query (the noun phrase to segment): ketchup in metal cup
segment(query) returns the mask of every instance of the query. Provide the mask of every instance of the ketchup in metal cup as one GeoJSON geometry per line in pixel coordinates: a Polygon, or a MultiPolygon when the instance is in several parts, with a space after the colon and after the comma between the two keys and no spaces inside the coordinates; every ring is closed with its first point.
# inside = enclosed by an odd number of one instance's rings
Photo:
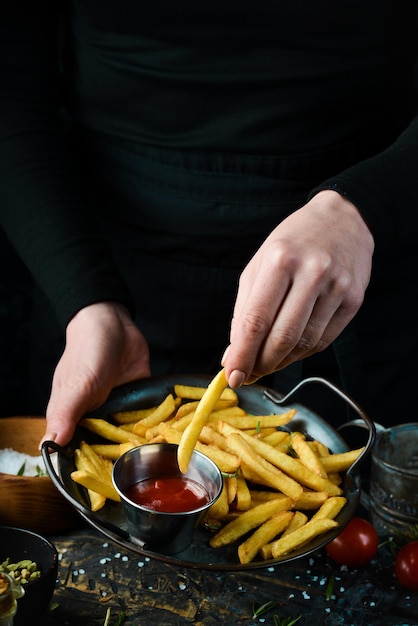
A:
{"type": "Polygon", "coordinates": [[[139,505],[152,510],[171,513],[177,513],[190,511],[198,509],[209,502],[209,495],[203,486],[188,478],[181,476],[166,476],[168,477],[150,478],[134,484],[128,489],[126,494],[129,499],[139,505]]]}

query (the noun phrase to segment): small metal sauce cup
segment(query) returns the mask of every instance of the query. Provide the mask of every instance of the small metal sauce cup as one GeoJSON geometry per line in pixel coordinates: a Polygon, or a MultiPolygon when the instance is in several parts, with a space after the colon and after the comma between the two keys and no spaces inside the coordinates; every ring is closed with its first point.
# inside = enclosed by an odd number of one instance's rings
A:
{"type": "Polygon", "coordinates": [[[215,463],[203,454],[194,449],[189,465],[187,473],[182,474],[179,469],[177,459],[177,445],[166,443],[149,443],[132,449],[123,454],[114,464],[112,477],[114,485],[121,498],[127,518],[128,528],[132,541],[147,550],[168,554],[179,553],[189,546],[194,529],[201,521],[206,511],[218,498],[222,490],[223,480],[221,472],[215,463]],[[193,480],[206,490],[209,500],[206,504],[195,510],[178,513],[155,511],[135,503],[127,497],[127,492],[132,485],[149,478],[161,478],[168,476],[181,476],[193,480]]]}

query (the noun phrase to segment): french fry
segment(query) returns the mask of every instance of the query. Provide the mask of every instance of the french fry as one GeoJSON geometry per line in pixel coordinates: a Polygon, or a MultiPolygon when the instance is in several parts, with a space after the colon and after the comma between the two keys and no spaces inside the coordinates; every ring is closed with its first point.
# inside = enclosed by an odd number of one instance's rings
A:
{"type": "MultiPolygon", "coordinates": [[[[228,474],[235,474],[239,468],[240,460],[238,456],[224,450],[219,449],[215,446],[204,444],[198,441],[197,441],[194,447],[197,450],[210,457],[218,466],[221,471],[228,474]]],[[[173,443],[179,445],[181,441],[182,433],[178,431],[174,428],[162,422],[159,427],[160,433],[168,443],[173,443]]]]}
{"type": "Polygon", "coordinates": [[[115,412],[112,415],[113,419],[120,425],[124,424],[135,423],[147,416],[155,410],[156,406],[148,408],[140,409],[136,409],[131,411],[127,411],[115,412]]]}
{"type": "Polygon", "coordinates": [[[301,463],[300,460],[282,452],[260,440],[248,436],[245,432],[233,428],[228,424],[224,422],[219,424],[219,429],[221,433],[228,437],[228,441],[230,441],[232,433],[239,433],[242,438],[261,456],[271,464],[302,485],[318,491],[326,491],[331,495],[341,495],[342,491],[339,487],[327,479],[317,475],[301,463]]]}
{"type": "Polygon", "coordinates": [[[286,450],[290,446],[291,434],[288,432],[274,429],[276,430],[274,432],[262,438],[263,441],[274,447],[280,446],[280,449],[286,450]]]}
{"type": "Polygon", "coordinates": [[[236,494],[236,507],[237,511],[244,511],[249,509],[251,505],[251,494],[249,489],[247,483],[244,478],[238,476],[236,480],[237,485],[236,494]]]}
{"type": "Polygon", "coordinates": [[[132,448],[135,447],[135,443],[129,442],[128,443],[122,444],[114,443],[116,444],[91,444],[92,449],[99,455],[110,459],[113,461],[117,460],[123,453],[132,448]]]}
{"type": "MultiPolygon", "coordinates": [[[[197,400],[201,400],[207,392],[208,387],[192,386],[180,384],[176,384],[174,387],[174,392],[177,397],[184,399],[197,400]]],[[[235,391],[229,387],[225,387],[222,391],[217,400],[228,400],[233,402],[238,403],[238,397],[235,391]]]]}
{"type": "Polygon", "coordinates": [[[235,499],[236,498],[237,490],[237,478],[236,476],[233,476],[225,478],[226,492],[227,490],[228,505],[230,506],[235,499]]]}
{"type": "Polygon", "coordinates": [[[132,433],[125,431],[121,428],[112,424],[101,418],[84,418],[79,422],[80,425],[110,441],[119,443],[130,442],[136,443],[138,446],[142,443],[141,439],[132,433]]]}
{"type": "Polygon", "coordinates": [[[212,379],[201,398],[192,420],[183,433],[178,448],[177,457],[178,455],[178,464],[181,472],[186,474],[192,453],[202,429],[209,417],[215,404],[219,399],[228,385],[224,369],[221,369],[216,376],[212,379]]]}
{"type": "Polygon", "coordinates": [[[315,510],[319,508],[327,500],[329,496],[328,492],[324,491],[303,491],[302,495],[296,500],[295,504],[295,508],[299,510],[315,510]]]}
{"type": "Polygon", "coordinates": [[[173,415],[176,410],[176,407],[173,395],[170,393],[165,398],[155,409],[153,412],[136,423],[133,429],[133,434],[140,436],[145,436],[147,429],[151,428],[168,419],[173,415]]]}
{"type": "MultiPolygon", "coordinates": [[[[89,488],[87,489],[90,505],[91,512],[95,512],[101,509],[105,504],[106,500],[106,496],[89,488]]],[[[83,470],[88,471],[89,464],[86,461],[85,455],[83,455],[80,449],[75,449],[74,459],[75,465],[77,470],[83,470]]]]}
{"type": "Polygon", "coordinates": [[[327,499],[321,506],[311,519],[320,519],[322,518],[335,519],[335,518],[345,505],[347,501],[345,497],[341,496],[335,496],[327,499]]]}
{"type": "Polygon", "coordinates": [[[224,520],[228,514],[229,510],[228,494],[227,489],[226,481],[224,481],[221,493],[218,499],[213,503],[209,509],[208,514],[208,518],[218,520],[224,520]]]}
{"type": "Polygon", "coordinates": [[[85,470],[74,470],[70,475],[74,481],[88,489],[102,494],[106,497],[116,502],[120,502],[120,497],[113,486],[106,481],[89,472],[85,470]]]}
{"type": "MultiPolygon", "coordinates": [[[[307,523],[308,517],[303,513],[299,511],[295,511],[291,520],[282,533],[281,536],[282,538],[307,523]]],[[[272,558],[272,550],[273,540],[268,542],[261,546],[259,550],[260,555],[263,560],[267,560],[272,558]]]]}
{"type": "Polygon", "coordinates": [[[268,543],[283,531],[288,525],[294,515],[294,513],[290,511],[283,511],[273,515],[272,517],[262,524],[253,532],[249,538],[238,546],[238,557],[241,564],[246,564],[252,561],[264,544],[268,543]]]}
{"type": "MultiPolygon", "coordinates": [[[[226,417],[224,421],[230,425],[241,430],[269,428],[267,427],[278,427],[287,424],[294,416],[296,412],[295,408],[281,414],[272,414],[263,416],[245,415],[230,415],[226,417]]],[[[217,422],[219,418],[210,414],[209,418],[209,422],[217,422]]]]}
{"type": "Polygon", "coordinates": [[[364,449],[364,447],[360,447],[362,448],[355,449],[342,453],[336,453],[321,457],[321,462],[324,468],[328,473],[332,473],[345,471],[351,466],[361,453],[364,449]]]}
{"type": "Polygon", "coordinates": [[[228,445],[232,453],[234,453],[241,459],[241,463],[251,467],[252,471],[259,475],[267,484],[295,500],[299,498],[303,491],[302,486],[292,478],[285,474],[258,454],[254,450],[241,434],[237,433],[231,433],[228,437],[228,445]]]}
{"type": "Polygon", "coordinates": [[[310,470],[323,478],[327,478],[327,473],[320,459],[308,444],[304,435],[299,432],[293,432],[291,440],[291,445],[301,462],[310,470]]]}
{"type": "Polygon", "coordinates": [[[275,500],[264,502],[255,507],[244,512],[224,526],[214,535],[210,539],[210,545],[214,548],[218,548],[232,543],[250,531],[259,526],[270,518],[273,514],[283,510],[288,510],[292,504],[292,500],[288,497],[287,508],[283,501],[275,500]]]}
{"type": "Polygon", "coordinates": [[[312,539],[338,526],[338,522],[328,518],[322,518],[320,519],[310,520],[305,524],[291,533],[274,541],[271,549],[272,557],[275,559],[279,558],[295,550],[305,544],[312,539]]]}

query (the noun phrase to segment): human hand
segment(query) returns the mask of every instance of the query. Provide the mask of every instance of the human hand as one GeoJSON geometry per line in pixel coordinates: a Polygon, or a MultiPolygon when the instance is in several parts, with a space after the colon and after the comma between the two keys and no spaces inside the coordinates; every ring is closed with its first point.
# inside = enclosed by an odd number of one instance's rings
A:
{"type": "Polygon", "coordinates": [[[242,272],[231,326],[230,343],[222,359],[229,385],[234,388],[255,382],[258,378],[282,369],[291,364],[328,347],[355,315],[361,306],[370,279],[374,244],[372,234],[355,206],[336,192],[328,190],[319,193],[304,206],[289,216],[273,230],[242,272]]]}
{"type": "Polygon", "coordinates": [[[78,422],[83,415],[99,407],[106,399],[113,387],[138,379],[150,376],[149,351],[146,340],[134,323],[126,308],[122,304],[111,302],[103,302],[88,306],[78,312],[68,324],[66,334],[66,346],[54,374],[51,393],[46,412],[47,425],[45,434],[41,442],[51,440],[61,445],[65,445],[71,440],[78,422]]]}

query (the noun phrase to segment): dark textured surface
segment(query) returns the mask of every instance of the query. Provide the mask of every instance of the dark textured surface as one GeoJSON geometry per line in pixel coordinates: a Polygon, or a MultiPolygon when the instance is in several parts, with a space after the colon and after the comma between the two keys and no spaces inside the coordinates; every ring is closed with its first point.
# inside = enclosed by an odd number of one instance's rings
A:
{"type": "Polygon", "coordinates": [[[297,626],[416,626],[418,622],[418,596],[401,588],[393,576],[393,558],[387,547],[381,547],[376,558],[366,567],[359,569],[348,569],[332,563],[323,550],[293,563],[246,572],[208,572],[174,566],[143,558],[126,550],[121,550],[92,529],[86,529],[64,536],[56,536],[54,540],[60,554],[58,579],[50,610],[46,613],[42,622],[43,626],[103,626],[108,608],[111,613],[110,626],[115,626],[121,611],[126,613],[126,626],[141,626],[153,623],[162,626],[179,626],[184,624],[237,626],[276,625],[275,614],[281,619],[301,617],[297,626]],[[254,607],[271,601],[276,605],[259,618],[252,617],[254,607]],[[332,596],[327,600],[327,584],[333,575],[335,579],[332,596]]]}

